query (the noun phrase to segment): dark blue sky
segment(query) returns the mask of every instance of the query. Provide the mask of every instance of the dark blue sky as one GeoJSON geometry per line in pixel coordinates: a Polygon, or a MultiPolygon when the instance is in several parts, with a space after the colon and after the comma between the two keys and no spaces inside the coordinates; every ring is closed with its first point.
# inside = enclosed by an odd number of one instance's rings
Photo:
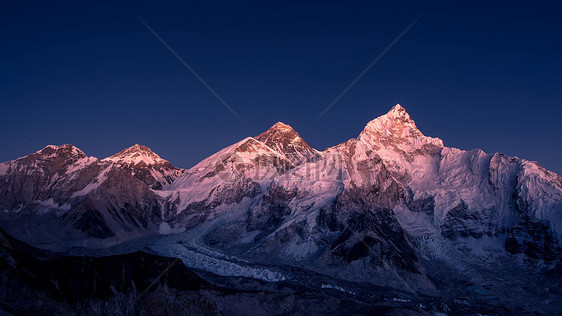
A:
{"type": "Polygon", "coordinates": [[[466,149],[481,148],[487,152],[500,152],[540,162],[546,168],[562,174],[562,36],[562,8],[556,1],[475,3],[458,4],[391,1],[377,4],[366,1],[204,1],[190,2],[142,1],[126,2],[106,1],[60,1],[56,4],[22,1],[3,1],[0,10],[0,103],[1,161],[11,160],[52,144],[72,143],[91,155],[102,158],[136,143],[145,144],[177,166],[187,168],[214,152],[247,136],[257,135],[278,120],[292,125],[314,148],[323,149],[357,136],[368,121],[385,113],[396,103],[403,104],[424,134],[443,139],[446,145],[466,149]],[[422,12],[422,18],[332,109],[315,124],[314,119],[398,34],[422,12]],[[141,23],[134,14],[141,16],[247,122],[241,124],[141,23]]]}

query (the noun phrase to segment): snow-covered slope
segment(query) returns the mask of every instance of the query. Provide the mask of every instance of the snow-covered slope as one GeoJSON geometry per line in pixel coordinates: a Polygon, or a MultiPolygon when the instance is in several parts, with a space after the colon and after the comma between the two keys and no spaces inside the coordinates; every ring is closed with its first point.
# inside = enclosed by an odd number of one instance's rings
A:
{"type": "Polygon", "coordinates": [[[142,145],[136,144],[136,145],[129,147],[114,155],[106,158],[101,161],[105,162],[109,162],[129,171],[134,176],[154,189],[161,189],[163,186],[171,183],[185,171],[185,170],[173,167],[168,161],[161,158],[149,148],[142,145]]]}
{"type": "Polygon", "coordinates": [[[268,188],[275,177],[285,174],[289,170],[307,161],[313,160],[320,154],[312,148],[288,125],[278,122],[265,132],[254,138],[249,137],[222,150],[212,155],[187,171],[173,183],[165,188],[169,193],[169,198],[174,201],[178,216],[181,220],[181,226],[193,226],[218,214],[231,207],[238,208],[238,204],[255,198],[262,195],[268,188]]]}
{"type": "Polygon", "coordinates": [[[167,202],[154,191],[178,177],[185,170],[177,169],[144,146],[136,145],[106,159],[100,160],[94,157],[88,157],[79,149],[71,145],[54,146],[50,145],[35,153],[12,161],[0,164],[0,207],[6,228],[13,235],[33,243],[58,243],[74,245],[101,245],[118,242],[156,230],[167,207],[167,202]]]}
{"type": "Polygon", "coordinates": [[[51,200],[52,204],[61,205],[77,191],[84,189],[92,180],[101,168],[98,159],[86,156],[82,151],[75,147],[68,145],[56,146],[50,145],[37,152],[18,159],[0,164],[0,204],[2,208],[7,210],[22,209],[31,204],[51,200]]]}
{"type": "MultiPolygon", "coordinates": [[[[268,263],[278,262],[325,271],[338,267],[334,273],[356,279],[363,277],[389,281],[394,274],[410,271],[423,275],[416,253],[421,246],[425,255],[437,257],[491,238],[507,253],[523,253],[532,258],[552,260],[560,256],[559,237],[562,214],[560,177],[541,168],[535,163],[499,154],[487,154],[480,150],[465,151],[446,147],[440,139],[424,136],[402,106],[396,105],[386,114],[369,122],[358,137],[320,152],[311,159],[305,159],[291,168],[280,171],[269,164],[260,165],[265,176],[256,181],[255,190],[229,190],[227,196],[237,196],[239,200],[217,198],[213,195],[224,187],[244,187],[242,179],[256,179],[255,175],[248,176],[248,170],[256,170],[256,160],[245,158],[232,158],[236,148],[247,142],[254,144],[254,153],[283,158],[267,148],[281,152],[282,145],[268,145],[249,138],[212,156],[188,172],[189,176],[179,179],[170,188],[179,192],[180,201],[205,201],[195,209],[186,207],[184,212],[192,217],[208,214],[210,209],[221,210],[189,224],[171,219],[169,224],[189,227],[205,222],[217,222],[203,232],[202,243],[248,258],[268,263]],[[240,161],[243,168],[227,166],[218,157],[231,157],[227,161],[240,161]],[[355,268],[360,264],[371,268],[355,268]]],[[[273,128],[286,129],[286,125],[278,123],[273,128]]],[[[413,283],[423,287],[422,277],[413,283]]],[[[185,202],[179,210],[181,216],[185,202]]]]}
{"type": "Polygon", "coordinates": [[[292,127],[281,122],[277,122],[269,129],[263,133],[255,137],[256,140],[260,141],[272,149],[280,153],[284,154],[287,159],[290,160],[293,165],[298,165],[304,162],[310,161],[318,157],[319,153],[304,141],[296,131],[292,127]]]}
{"type": "MultiPolygon", "coordinates": [[[[290,126],[279,122],[260,135],[246,138],[210,156],[188,170],[177,169],[144,146],[136,145],[102,160],[88,156],[71,145],[49,146],[34,154],[0,165],[0,206],[3,211],[2,223],[16,227],[14,235],[27,241],[50,240],[44,236],[55,236],[56,241],[72,245],[115,244],[140,236],[171,235],[149,243],[149,248],[164,255],[179,256],[183,261],[204,270],[208,261],[208,271],[225,273],[232,266],[243,276],[260,275],[274,266],[332,275],[342,280],[364,282],[404,289],[410,292],[435,293],[434,277],[436,261],[462,274],[483,275],[500,261],[515,267],[532,261],[538,267],[550,267],[560,260],[562,231],[562,178],[530,161],[497,153],[488,154],[478,149],[467,151],[445,146],[441,139],[425,136],[402,106],[396,105],[387,113],[369,122],[358,137],[322,151],[313,150],[290,126]],[[163,246],[168,240],[174,245],[163,246]]],[[[147,245],[132,243],[123,248],[130,251],[147,245]]]]}

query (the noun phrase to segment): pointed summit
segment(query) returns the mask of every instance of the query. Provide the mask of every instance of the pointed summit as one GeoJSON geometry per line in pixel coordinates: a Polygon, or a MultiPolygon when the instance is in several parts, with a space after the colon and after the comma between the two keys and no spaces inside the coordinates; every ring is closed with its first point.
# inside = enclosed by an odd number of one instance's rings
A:
{"type": "Polygon", "coordinates": [[[149,147],[142,145],[137,144],[125,149],[116,154],[101,160],[112,163],[112,167],[130,172],[131,175],[143,182],[153,189],[160,190],[163,186],[171,183],[185,171],[184,169],[176,168],[172,164],[155,153],[149,147]]]}
{"type": "Polygon", "coordinates": [[[385,136],[393,135],[397,137],[421,137],[423,135],[417,128],[414,122],[404,108],[399,103],[393,107],[386,114],[376,118],[367,124],[362,134],[366,132],[379,133],[385,136]]]}
{"type": "Polygon", "coordinates": [[[271,147],[280,142],[283,143],[290,143],[291,141],[295,141],[302,140],[297,132],[290,126],[281,122],[277,122],[266,131],[255,137],[255,139],[262,142],[271,147]]]}
{"type": "Polygon", "coordinates": [[[390,111],[385,114],[385,116],[398,120],[405,123],[411,123],[415,128],[415,123],[407,112],[406,109],[399,104],[397,104],[393,107],[392,107],[390,111]]]}
{"type": "Polygon", "coordinates": [[[116,163],[131,165],[144,165],[148,166],[157,164],[168,163],[168,162],[155,153],[148,147],[143,145],[136,144],[128,148],[124,149],[118,153],[107,158],[103,159],[103,161],[110,161],[116,163]]]}
{"type": "Polygon", "coordinates": [[[278,130],[293,131],[294,133],[294,129],[289,125],[285,124],[282,122],[276,122],[272,127],[271,126],[269,130],[278,130]]]}
{"type": "Polygon", "coordinates": [[[275,135],[283,135],[286,137],[300,137],[296,131],[289,125],[285,124],[282,122],[278,122],[273,125],[266,131],[259,135],[255,137],[254,138],[265,143],[266,143],[275,135]]]}
{"type": "Polygon", "coordinates": [[[276,151],[285,155],[292,163],[296,165],[309,160],[319,155],[318,153],[302,139],[298,133],[290,126],[281,122],[277,122],[265,132],[255,137],[254,138],[276,151]]]}
{"type": "Polygon", "coordinates": [[[444,147],[441,139],[428,137],[424,136],[422,132],[418,130],[417,126],[405,109],[400,104],[396,104],[386,114],[376,118],[368,123],[359,136],[358,140],[371,143],[377,145],[389,146],[404,149],[417,148],[426,144],[434,145],[440,147],[444,147]]]}
{"type": "Polygon", "coordinates": [[[384,116],[380,116],[385,118],[388,120],[392,120],[403,123],[409,125],[417,130],[415,123],[407,112],[406,109],[399,104],[396,104],[395,106],[391,108],[389,112],[387,112],[384,116]]]}
{"type": "Polygon", "coordinates": [[[403,107],[399,104],[395,104],[397,105],[393,106],[389,112],[397,112],[406,111],[404,107],[403,107]]]}

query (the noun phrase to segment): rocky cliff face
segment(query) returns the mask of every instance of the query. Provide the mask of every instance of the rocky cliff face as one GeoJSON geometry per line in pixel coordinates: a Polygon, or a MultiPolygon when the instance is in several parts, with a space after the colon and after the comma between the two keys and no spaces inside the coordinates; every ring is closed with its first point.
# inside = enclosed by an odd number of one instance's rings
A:
{"type": "Polygon", "coordinates": [[[148,185],[151,189],[160,190],[163,186],[171,184],[177,178],[182,174],[185,170],[172,166],[171,163],[161,158],[149,148],[145,146],[136,144],[134,146],[127,148],[116,154],[103,160],[119,166],[122,170],[126,171],[142,182],[148,185]]]}
{"type": "Polygon", "coordinates": [[[97,159],[87,157],[82,151],[71,145],[64,145],[60,146],[48,146],[37,152],[13,161],[1,164],[0,171],[0,193],[2,197],[0,202],[3,208],[9,210],[27,207],[32,204],[48,201],[52,203],[61,204],[70,198],[75,192],[79,191],[92,181],[99,171],[101,167],[97,159]]]}
{"type": "MultiPolygon", "coordinates": [[[[504,275],[497,283],[516,288],[528,281],[514,271],[540,275],[560,262],[562,230],[562,178],[532,162],[499,154],[488,154],[478,149],[469,151],[446,147],[440,139],[424,136],[404,108],[398,104],[387,113],[369,122],[358,137],[322,151],[313,150],[289,125],[278,123],[257,137],[249,137],[218,152],[188,170],[176,169],[145,146],[136,145],[106,159],[98,160],[69,145],[49,146],[34,154],[0,165],[0,202],[3,226],[16,236],[43,247],[55,244],[65,250],[78,245],[88,253],[93,248],[112,245],[111,251],[117,253],[147,248],[162,255],[180,258],[187,266],[225,276],[247,277],[273,282],[290,279],[305,281],[299,272],[333,276],[340,282],[363,282],[372,286],[399,288],[409,293],[439,295],[464,289],[470,295],[480,292],[461,285],[457,288],[442,288],[451,280],[438,272],[452,270],[455,277],[474,284],[491,272],[504,275]]],[[[501,296],[500,286],[490,285],[486,290],[501,296]]],[[[357,292],[338,285],[346,293],[357,292]]]]}
{"type": "Polygon", "coordinates": [[[156,231],[162,214],[167,212],[166,201],[154,191],[179,177],[185,171],[174,167],[144,146],[135,145],[115,155],[102,160],[86,156],[82,151],[71,145],[54,146],[50,145],[35,153],[0,165],[0,206],[3,211],[2,220],[8,223],[5,227],[13,234],[30,242],[65,243],[72,245],[113,243],[156,231]]]}
{"type": "Polygon", "coordinates": [[[290,126],[280,122],[278,122],[265,132],[254,138],[277,152],[284,154],[287,159],[295,166],[312,160],[318,157],[319,153],[307,144],[294,129],[290,126]]]}

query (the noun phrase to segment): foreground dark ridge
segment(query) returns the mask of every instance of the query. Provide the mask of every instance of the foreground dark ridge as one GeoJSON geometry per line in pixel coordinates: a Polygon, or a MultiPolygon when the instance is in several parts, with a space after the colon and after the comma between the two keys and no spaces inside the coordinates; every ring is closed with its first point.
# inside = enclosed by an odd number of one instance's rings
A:
{"type": "MultiPolygon", "coordinates": [[[[14,314],[50,315],[55,314],[104,314],[110,311],[114,315],[148,314],[169,315],[200,315],[237,314],[267,315],[290,314],[302,315],[317,314],[343,315],[375,313],[381,315],[401,313],[424,314],[424,310],[419,308],[419,304],[436,305],[449,304],[454,312],[462,313],[469,311],[464,305],[443,301],[439,303],[429,298],[421,298],[416,302],[401,306],[392,299],[385,299],[384,289],[379,289],[380,293],[373,292],[370,297],[379,297],[379,301],[362,302],[332,289],[316,290],[285,282],[281,285],[270,285],[236,279],[227,281],[220,277],[206,274],[207,277],[224,284],[237,284],[234,289],[213,285],[196,274],[174,258],[163,257],[141,252],[97,258],[62,256],[29,246],[12,238],[0,230],[0,275],[2,279],[2,290],[0,294],[0,307],[2,311],[14,314]]],[[[481,306],[477,310],[481,312],[507,312],[490,306],[481,306]]]]}

